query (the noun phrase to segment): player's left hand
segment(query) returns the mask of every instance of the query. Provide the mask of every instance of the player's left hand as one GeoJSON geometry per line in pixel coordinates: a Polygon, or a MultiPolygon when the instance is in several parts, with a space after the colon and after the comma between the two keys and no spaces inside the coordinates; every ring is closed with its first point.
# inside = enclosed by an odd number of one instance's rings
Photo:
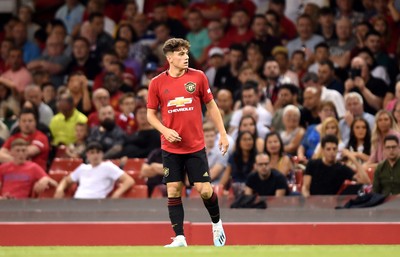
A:
{"type": "Polygon", "coordinates": [[[227,153],[229,147],[229,143],[226,133],[225,135],[221,135],[219,141],[219,148],[223,156],[224,155],[227,153]]]}

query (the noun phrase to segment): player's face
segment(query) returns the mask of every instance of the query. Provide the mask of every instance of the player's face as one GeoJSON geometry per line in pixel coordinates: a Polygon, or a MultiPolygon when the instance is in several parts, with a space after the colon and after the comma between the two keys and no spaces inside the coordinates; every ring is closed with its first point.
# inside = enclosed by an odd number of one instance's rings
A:
{"type": "Polygon", "coordinates": [[[183,70],[188,68],[189,64],[189,53],[188,49],[182,48],[179,50],[175,51],[171,53],[167,56],[167,59],[169,63],[171,68],[174,68],[179,70],[183,70]]]}

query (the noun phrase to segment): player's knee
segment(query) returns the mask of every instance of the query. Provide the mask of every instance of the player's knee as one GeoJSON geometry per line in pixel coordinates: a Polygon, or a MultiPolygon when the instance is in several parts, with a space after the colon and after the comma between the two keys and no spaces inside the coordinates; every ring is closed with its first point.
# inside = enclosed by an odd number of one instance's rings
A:
{"type": "Polygon", "coordinates": [[[181,195],[181,186],[180,188],[179,184],[168,184],[167,189],[168,198],[169,197],[180,197],[181,195]]]}

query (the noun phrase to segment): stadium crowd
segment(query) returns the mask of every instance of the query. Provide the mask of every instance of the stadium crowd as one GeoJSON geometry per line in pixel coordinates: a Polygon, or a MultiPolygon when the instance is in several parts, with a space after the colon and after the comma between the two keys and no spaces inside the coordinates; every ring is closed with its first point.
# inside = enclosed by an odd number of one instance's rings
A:
{"type": "Polygon", "coordinates": [[[211,119],[204,112],[204,135],[212,183],[222,194],[303,195],[337,194],[347,184],[355,183],[371,185],[374,192],[390,195],[400,193],[400,75],[399,70],[400,2],[392,0],[314,0],[291,1],[279,0],[180,0],[64,0],[21,0],[14,14],[3,22],[0,32],[0,199],[36,197],[50,190],[56,198],[65,197],[69,185],[79,181],[76,198],[122,197],[131,188],[146,183],[146,196],[152,196],[156,191],[165,196],[165,189],[162,184],[163,171],[158,131],[151,127],[146,118],[147,88],[151,79],[168,68],[162,49],[164,42],[173,37],[186,38],[190,43],[190,67],[204,71],[230,137],[230,149],[226,156],[221,155],[217,145],[219,136],[211,119]],[[69,169],[55,166],[75,160],[78,164],[69,169]],[[133,169],[129,165],[136,162],[138,166],[133,169]],[[93,179],[94,170],[99,177],[93,179]]]}

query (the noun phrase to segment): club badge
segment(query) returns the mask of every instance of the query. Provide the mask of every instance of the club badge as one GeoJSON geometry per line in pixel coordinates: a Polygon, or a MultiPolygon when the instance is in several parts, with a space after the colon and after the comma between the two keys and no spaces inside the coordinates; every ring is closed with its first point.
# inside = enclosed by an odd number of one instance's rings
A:
{"type": "Polygon", "coordinates": [[[184,85],[187,92],[193,94],[191,93],[195,92],[196,88],[196,84],[193,82],[189,82],[184,85]]]}
{"type": "Polygon", "coordinates": [[[169,168],[165,167],[163,168],[164,176],[165,177],[167,177],[169,174],[169,168]]]}

